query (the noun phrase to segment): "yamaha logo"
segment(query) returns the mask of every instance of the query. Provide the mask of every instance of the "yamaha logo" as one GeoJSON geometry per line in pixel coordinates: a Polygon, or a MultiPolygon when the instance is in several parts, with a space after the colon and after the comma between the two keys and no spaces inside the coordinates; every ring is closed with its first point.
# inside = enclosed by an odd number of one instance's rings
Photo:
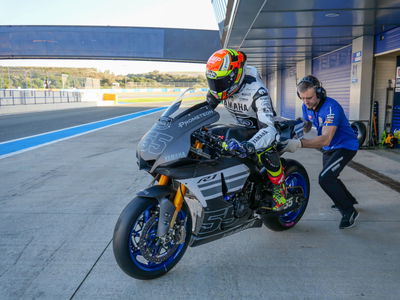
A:
{"type": "Polygon", "coordinates": [[[237,121],[238,119],[238,123],[244,126],[249,127],[253,127],[254,125],[252,121],[248,119],[244,119],[240,118],[240,120],[238,117],[237,121]]]}
{"type": "Polygon", "coordinates": [[[263,95],[267,93],[265,89],[259,89],[258,93],[261,95],[263,95]]]}

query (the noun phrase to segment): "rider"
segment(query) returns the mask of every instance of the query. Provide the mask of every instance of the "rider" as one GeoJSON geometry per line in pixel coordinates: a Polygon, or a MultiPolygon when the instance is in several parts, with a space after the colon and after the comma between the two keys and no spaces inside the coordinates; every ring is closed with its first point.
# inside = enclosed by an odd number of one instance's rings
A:
{"type": "Polygon", "coordinates": [[[231,113],[237,123],[248,128],[254,128],[259,131],[248,141],[240,143],[234,139],[228,140],[227,147],[230,150],[236,150],[249,153],[256,152],[259,161],[266,169],[270,180],[273,184],[273,199],[275,203],[273,210],[282,210],[286,208],[286,193],[285,178],[279,155],[274,146],[275,142],[279,137],[274,125],[273,118],[276,114],[273,108],[267,89],[263,83],[255,67],[246,65],[246,57],[245,53],[231,49],[221,49],[212,54],[207,63],[206,68],[206,77],[208,82],[209,90],[207,96],[207,100],[211,105],[215,107],[223,100],[225,108],[231,113]]]}

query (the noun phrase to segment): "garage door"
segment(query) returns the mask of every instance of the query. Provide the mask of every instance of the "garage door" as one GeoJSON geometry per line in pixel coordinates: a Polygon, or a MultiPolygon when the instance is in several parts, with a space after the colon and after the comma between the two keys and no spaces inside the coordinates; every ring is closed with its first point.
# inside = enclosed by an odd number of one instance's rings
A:
{"type": "Polygon", "coordinates": [[[374,53],[377,54],[381,54],[387,52],[397,51],[400,50],[400,27],[397,27],[393,29],[386,32],[375,35],[375,49],[374,53]]]}
{"type": "Polygon", "coordinates": [[[312,63],[312,72],[322,83],[327,92],[328,96],[338,101],[342,106],[347,117],[349,117],[350,88],[351,80],[351,54],[352,48],[350,44],[349,46],[314,59],[312,63]]]}
{"type": "Polygon", "coordinates": [[[289,68],[282,70],[281,75],[281,116],[285,118],[291,119],[295,119],[295,112],[296,90],[296,69],[294,66],[293,68],[289,68]]]}

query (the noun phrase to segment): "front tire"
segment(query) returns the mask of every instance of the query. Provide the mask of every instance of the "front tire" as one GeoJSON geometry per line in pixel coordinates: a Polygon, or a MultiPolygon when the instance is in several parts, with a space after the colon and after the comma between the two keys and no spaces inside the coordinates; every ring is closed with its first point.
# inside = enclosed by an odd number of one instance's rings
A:
{"type": "Polygon", "coordinates": [[[303,192],[302,198],[303,198],[299,208],[293,210],[282,214],[278,214],[270,215],[266,214],[262,216],[263,224],[270,229],[274,231],[282,231],[287,230],[294,227],[299,221],[303,215],[306,209],[308,203],[309,197],[310,186],[308,174],[302,165],[294,160],[288,159],[286,160],[285,173],[286,177],[285,181],[288,193],[294,192],[295,187],[300,187],[303,192]]]}
{"type": "Polygon", "coordinates": [[[173,238],[166,242],[158,238],[157,233],[157,229],[159,210],[158,200],[150,198],[136,197],[128,204],[122,212],[115,226],[113,238],[113,250],[115,258],[119,266],[125,273],[134,278],[145,280],[157,278],[165,274],[169,271],[177,264],[184,254],[190,241],[192,224],[190,213],[185,203],[178,214],[176,223],[179,224],[176,228],[180,233],[185,232],[184,242],[178,241],[173,238]]]}

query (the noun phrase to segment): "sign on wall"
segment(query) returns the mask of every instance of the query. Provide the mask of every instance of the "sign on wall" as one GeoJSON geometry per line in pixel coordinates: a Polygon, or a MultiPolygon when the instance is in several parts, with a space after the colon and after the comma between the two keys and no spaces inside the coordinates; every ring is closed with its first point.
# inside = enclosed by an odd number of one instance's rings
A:
{"type": "Polygon", "coordinates": [[[395,92],[400,92],[400,66],[397,66],[396,71],[396,75],[395,88],[396,86],[395,92]]]}
{"type": "Polygon", "coordinates": [[[362,51],[358,51],[354,53],[353,53],[352,57],[352,61],[353,63],[360,62],[362,59],[362,51]]]}

